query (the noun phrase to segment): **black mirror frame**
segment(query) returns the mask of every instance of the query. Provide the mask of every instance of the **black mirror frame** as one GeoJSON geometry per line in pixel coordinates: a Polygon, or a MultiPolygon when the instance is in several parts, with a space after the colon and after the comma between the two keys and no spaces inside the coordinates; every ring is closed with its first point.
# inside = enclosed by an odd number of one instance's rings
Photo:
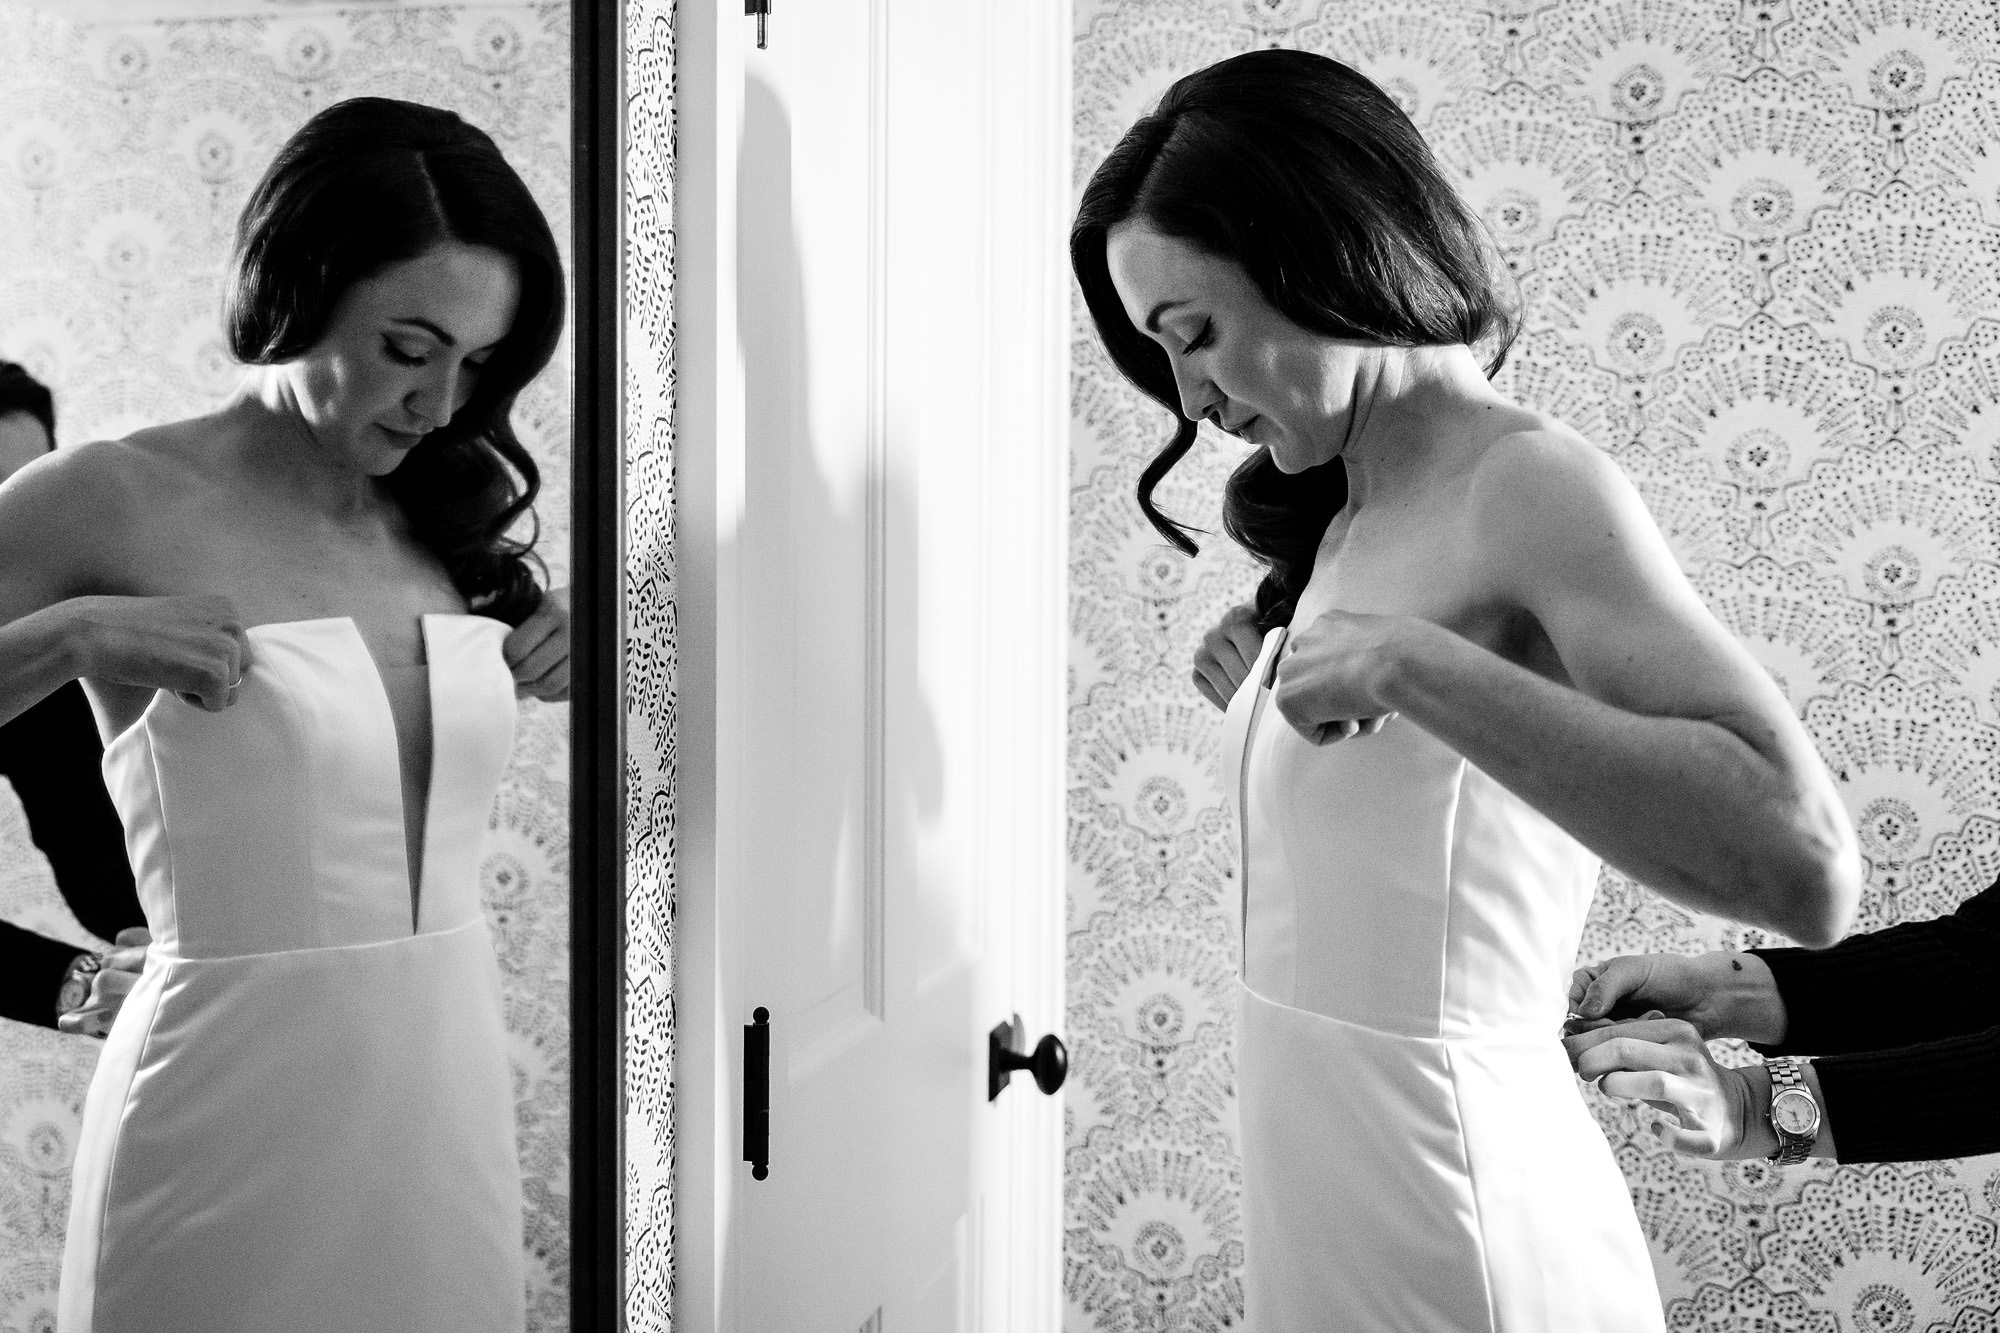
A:
{"type": "Polygon", "coordinates": [[[624,778],[622,465],[619,362],[621,219],[622,5],[599,0],[572,0],[574,418],[572,511],[571,894],[571,1075],[570,1238],[571,1328],[577,1333],[621,1328],[624,1292],[621,1180],[624,894],[624,778]]]}

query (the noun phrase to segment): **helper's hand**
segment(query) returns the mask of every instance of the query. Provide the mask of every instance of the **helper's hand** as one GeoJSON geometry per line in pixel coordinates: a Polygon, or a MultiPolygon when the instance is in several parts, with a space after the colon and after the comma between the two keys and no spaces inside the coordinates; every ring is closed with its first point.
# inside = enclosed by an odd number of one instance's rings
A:
{"type": "Polygon", "coordinates": [[[1574,974],[1568,997],[1574,1016],[1568,1030],[1579,1032],[1650,1009],[1691,1025],[1705,1040],[1731,1036],[1770,1044],[1783,1040],[1788,1018],[1769,966],[1755,954],[1716,952],[1693,957],[1662,954],[1620,956],[1600,964],[1579,968],[1574,974]]]}
{"type": "Polygon", "coordinates": [[[235,702],[236,690],[251,662],[250,644],[232,600],[222,596],[95,596],[75,598],[61,605],[79,637],[81,676],[102,681],[173,692],[185,702],[217,712],[235,702]]]}
{"type": "Polygon", "coordinates": [[[1326,613],[1289,638],[1279,664],[1273,701],[1290,726],[1315,744],[1326,744],[1357,735],[1373,734],[1395,715],[1376,698],[1374,690],[1393,660],[1395,636],[1412,622],[1406,617],[1361,614],[1335,610],[1326,613]]]}
{"type": "Polygon", "coordinates": [[[1614,1023],[1564,1037],[1564,1044],[1579,1078],[1594,1080],[1607,1096],[1645,1101],[1670,1117],[1654,1124],[1655,1135],[1676,1152],[1712,1159],[1732,1159],[1769,1155],[1776,1137],[1759,1111],[1757,1091],[1746,1071],[1723,1067],[1713,1060],[1699,1032],[1689,1022],[1652,1015],[1643,1019],[1614,1023]]]}
{"type": "Polygon", "coordinates": [[[1263,637],[1257,628],[1254,606],[1238,605],[1228,609],[1218,623],[1206,632],[1194,657],[1193,682],[1203,697],[1220,709],[1226,709],[1230,700],[1253,666],[1260,651],[1263,637]]]}
{"type": "Polygon", "coordinates": [[[84,1005],[59,1017],[56,1025],[64,1032],[100,1037],[107,1033],[142,971],[150,943],[150,932],[142,926],[120,930],[115,941],[116,947],[104,955],[102,968],[93,976],[91,992],[84,1005]]]}
{"type": "Polygon", "coordinates": [[[503,654],[514,677],[517,695],[553,702],[569,698],[571,645],[570,626],[571,591],[567,586],[547,591],[536,610],[503,640],[503,654]]]}

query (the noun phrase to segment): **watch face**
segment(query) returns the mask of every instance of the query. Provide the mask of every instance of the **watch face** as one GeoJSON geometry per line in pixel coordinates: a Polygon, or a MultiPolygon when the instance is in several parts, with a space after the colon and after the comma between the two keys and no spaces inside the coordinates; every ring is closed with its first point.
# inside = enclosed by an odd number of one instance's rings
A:
{"type": "Polygon", "coordinates": [[[89,976],[72,976],[63,983],[59,991],[58,1000],[58,1011],[64,1013],[74,1010],[82,1006],[88,998],[91,984],[89,976]]]}
{"type": "Polygon", "coordinates": [[[1781,1092],[1772,1100],[1771,1121],[1782,1132],[1803,1137],[1813,1134],[1817,1125],[1817,1108],[1808,1094],[1795,1089],[1788,1089],[1781,1092]]]}

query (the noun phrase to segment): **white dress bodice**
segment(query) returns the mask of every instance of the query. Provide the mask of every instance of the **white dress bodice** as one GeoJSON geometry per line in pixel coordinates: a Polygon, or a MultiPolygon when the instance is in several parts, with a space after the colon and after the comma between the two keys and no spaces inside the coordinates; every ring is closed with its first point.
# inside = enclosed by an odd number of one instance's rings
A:
{"type": "Polygon", "coordinates": [[[1416,1333],[1646,1333],[1664,1326],[1646,1246],[1605,1138],[1587,1110],[1559,1042],[1569,976],[1595,883],[1597,860],[1541,814],[1407,718],[1392,719],[1377,733],[1314,746],[1272,708],[1270,688],[1287,631],[1275,629],[1228,710],[1222,751],[1242,844],[1243,975],[1237,987],[1237,1071],[1244,1178],[1246,1328],[1252,1333],[1355,1329],[1416,1333]]]}
{"type": "Polygon", "coordinates": [[[432,736],[432,765],[415,917],[395,724],[380,673],[352,620],[304,620],[250,628],[251,660],[233,706],[212,714],[163,692],[104,751],[104,778],[120,813],[153,943],[140,977],[109,1033],[87,1097],[75,1168],[58,1315],[59,1333],[320,1333],[399,1328],[437,1333],[518,1333],[526,1324],[521,1193],[498,967],[478,896],[489,813],[509,757],[516,708],[502,647],[506,625],[469,614],[423,617],[432,736]]]}

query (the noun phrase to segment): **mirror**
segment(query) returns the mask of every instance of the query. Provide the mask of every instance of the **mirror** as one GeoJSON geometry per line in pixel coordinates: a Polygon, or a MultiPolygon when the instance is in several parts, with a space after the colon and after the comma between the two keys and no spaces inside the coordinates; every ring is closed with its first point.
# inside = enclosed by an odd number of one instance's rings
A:
{"type": "MultiPolygon", "coordinates": [[[[212,411],[233,389],[241,372],[223,348],[220,288],[238,210],[279,144],[311,114],[347,97],[372,93],[448,107],[491,134],[541,206],[562,252],[572,295],[572,20],[569,4],[504,0],[370,4],[252,0],[0,0],[0,358],[21,364],[53,392],[58,448],[212,411]]],[[[572,1239],[571,705],[522,702],[514,749],[491,814],[478,885],[501,969],[524,1204],[528,1329],[570,1327],[572,1239]]],[[[12,1021],[0,1023],[0,1327],[52,1329],[81,1109],[102,1041],[12,1021]]],[[[554,587],[571,583],[573,354],[582,312],[573,307],[554,360],[518,397],[512,423],[541,470],[538,550],[554,587]]],[[[118,912],[92,911],[94,935],[65,899],[106,895],[88,885],[64,883],[34,838],[18,791],[0,785],[0,920],[32,935],[71,951],[104,948],[118,912]]],[[[578,713],[603,700],[580,687],[578,713]]]]}

